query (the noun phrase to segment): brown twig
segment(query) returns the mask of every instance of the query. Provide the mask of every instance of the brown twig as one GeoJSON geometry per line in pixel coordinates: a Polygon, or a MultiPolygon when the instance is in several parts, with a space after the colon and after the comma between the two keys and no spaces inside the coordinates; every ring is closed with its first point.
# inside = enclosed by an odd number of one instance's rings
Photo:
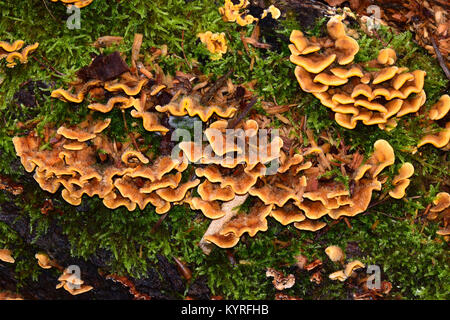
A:
{"type": "Polygon", "coordinates": [[[150,231],[150,234],[154,233],[159,227],[165,218],[167,217],[168,213],[165,214],[164,213],[152,228],[150,231]]]}
{"type": "Polygon", "coordinates": [[[233,119],[229,121],[227,129],[232,129],[247,115],[251,109],[256,103],[257,102],[257,98],[253,98],[246,106],[244,110],[242,111],[240,115],[233,119]]]}
{"type": "Polygon", "coordinates": [[[447,78],[448,79],[450,80],[450,71],[447,66],[443,57],[440,51],[438,45],[437,47],[436,41],[434,37],[431,33],[429,33],[430,35],[431,42],[436,54],[437,59],[447,78]]]}
{"type": "MultiPolygon", "coordinates": [[[[66,75],[58,71],[52,67],[53,66],[47,65],[45,64],[34,56],[31,57],[36,61],[43,67],[47,69],[49,69],[57,74],[61,76],[66,76],[66,75]]],[[[43,57],[41,57],[45,60],[47,60],[43,57]]]]}
{"type": "Polygon", "coordinates": [[[377,39],[382,43],[384,47],[387,47],[388,44],[385,42],[384,41],[378,33],[376,29],[373,29],[373,32],[377,39]]]}
{"type": "Polygon", "coordinates": [[[136,151],[138,151],[140,152],[139,146],[138,146],[136,141],[134,135],[129,131],[125,116],[125,111],[122,109],[121,108],[123,120],[124,122],[124,126],[127,133],[131,139],[133,144],[136,149],[136,151]]]}
{"type": "Polygon", "coordinates": [[[404,219],[406,218],[401,218],[392,216],[381,211],[377,211],[376,209],[375,213],[376,212],[383,215],[395,220],[402,221],[406,220],[404,219]]]}
{"type": "Polygon", "coordinates": [[[367,209],[370,209],[382,203],[386,202],[389,198],[390,197],[385,197],[385,198],[379,201],[375,202],[374,203],[369,205],[367,209]]]}
{"type": "Polygon", "coordinates": [[[200,102],[202,104],[207,104],[213,97],[218,90],[223,86],[224,86],[226,82],[230,76],[234,71],[234,69],[230,69],[227,73],[218,79],[209,89],[206,93],[201,99],[200,102]]]}
{"type": "Polygon", "coordinates": [[[47,10],[51,16],[55,21],[58,21],[56,18],[49,9],[47,5],[46,0],[42,0],[42,1],[44,4],[47,10]]]}
{"type": "Polygon", "coordinates": [[[184,30],[182,30],[182,36],[181,47],[184,59],[187,65],[190,69],[191,71],[192,69],[192,67],[188,61],[185,53],[184,46],[184,30]]]}

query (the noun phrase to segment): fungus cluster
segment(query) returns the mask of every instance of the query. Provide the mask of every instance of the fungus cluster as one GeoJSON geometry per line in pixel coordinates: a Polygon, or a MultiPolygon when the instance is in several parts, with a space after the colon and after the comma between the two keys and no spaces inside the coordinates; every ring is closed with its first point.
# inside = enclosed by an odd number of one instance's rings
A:
{"type": "Polygon", "coordinates": [[[64,289],[72,295],[77,295],[85,293],[93,289],[93,287],[85,284],[84,281],[74,274],[68,269],[64,269],[63,273],[58,279],[59,283],[56,287],[56,289],[64,288],[64,289]]]}
{"type": "Polygon", "coordinates": [[[59,1],[65,4],[66,5],[74,5],[78,8],[82,8],[87,6],[91,4],[94,1],[92,0],[50,0],[53,2],[57,2],[59,1]]]}
{"type": "MultiPolygon", "coordinates": [[[[191,142],[181,146],[188,159],[207,166],[198,168],[195,172],[197,176],[207,178],[197,188],[198,196],[190,196],[185,200],[193,210],[201,210],[206,217],[213,219],[225,219],[214,232],[205,234],[204,239],[223,248],[235,246],[244,233],[254,236],[258,231],[266,231],[268,227],[267,217],[273,218],[284,225],[293,224],[298,230],[318,231],[327,225],[323,218],[327,215],[333,219],[338,219],[345,216],[354,216],[366,210],[371,200],[373,190],[381,190],[379,175],[384,168],[393,164],[395,159],[392,147],[385,140],[380,140],[375,143],[375,151],[366,163],[356,166],[348,175],[352,182],[351,190],[343,183],[335,182],[332,176],[326,178],[327,166],[339,159],[350,164],[358,157],[344,153],[334,154],[329,152],[330,145],[326,144],[304,148],[304,152],[288,155],[278,148],[279,156],[272,159],[271,152],[267,152],[268,157],[257,158],[253,163],[248,158],[236,156],[237,161],[216,160],[204,155],[208,152],[199,152],[195,157],[193,153],[194,147],[191,142]],[[252,196],[248,213],[236,211],[228,216],[223,203],[245,195],[252,196]],[[278,161],[277,174],[267,175],[268,166],[265,165],[272,160],[278,161]]],[[[237,152],[237,145],[226,145],[227,150],[215,150],[214,141],[206,147],[211,147],[215,153],[237,152]]],[[[248,131],[253,128],[252,119],[244,122],[244,128],[248,131]]],[[[277,142],[279,147],[283,143],[277,142]]]]}
{"type": "Polygon", "coordinates": [[[18,61],[23,64],[26,64],[28,61],[28,56],[38,48],[39,44],[37,42],[31,45],[26,45],[28,46],[23,47],[25,43],[23,40],[17,40],[12,43],[9,43],[5,41],[0,41],[0,61],[5,59],[7,68],[12,68],[16,66],[18,61]]]}
{"type": "MultiPolygon", "coordinates": [[[[438,148],[442,148],[445,150],[450,150],[450,121],[446,121],[444,129],[443,127],[439,132],[435,133],[431,133],[426,135],[422,137],[418,144],[418,148],[426,144],[431,144],[438,148]]],[[[450,96],[447,94],[445,94],[432,106],[428,113],[428,117],[429,121],[434,122],[439,120],[443,120],[448,115],[450,108],[450,96]]]]}
{"type": "Polygon", "coordinates": [[[109,125],[109,121],[96,121],[89,127],[85,127],[86,123],[73,127],[61,127],[55,132],[48,132],[55,137],[50,150],[39,150],[43,140],[35,134],[24,137],[16,137],[12,140],[26,170],[30,172],[36,169],[34,177],[42,189],[54,193],[62,186],[62,197],[69,203],[73,205],[80,205],[84,194],[92,197],[96,195],[103,199],[103,203],[109,208],[114,209],[120,206],[125,206],[131,211],[135,209],[137,205],[143,210],[149,202],[155,206],[158,213],[167,212],[170,208],[170,203],[163,199],[170,199],[164,189],[172,187],[173,192],[182,192],[188,185],[180,184],[181,173],[167,174],[173,170],[181,170],[183,164],[166,156],[159,157],[150,164],[150,160],[139,151],[135,151],[131,143],[117,144],[104,135],[98,134],[109,125]],[[101,156],[107,157],[102,161],[101,156]]]}
{"type": "Polygon", "coordinates": [[[390,196],[396,199],[400,199],[404,197],[406,188],[408,187],[410,183],[410,179],[409,179],[414,173],[414,168],[412,164],[407,162],[400,167],[398,174],[393,179],[392,183],[394,187],[394,189],[389,192],[390,196]]]}
{"type": "Polygon", "coordinates": [[[219,8],[219,12],[222,16],[222,19],[226,22],[236,22],[241,26],[245,26],[259,20],[248,13],[246,9],[250,4],[249,0],[239,0],[240,3],[234,4],[232,0],[225,0],[224,6],[219,8]]]}
{"type": "Polygon", "coordinates": [[[354,260],[346,264],[343,270],[340,270],[333,273],[328,276],[332,280],[338,280],[342,282],[343,282],[349,278],[353,275],[355,270],[362,268],[366,268],[364,264],[358,260],[354,260]]]}
{"type": "Polygon", "coordinates": [[[72,205],[80,205],[83,195],[100,197],[108,208],[114,209],[124,205],[130,212],[138,206],[142,210],[150,203],[156,208],[156,212],[161,214],[170,210],[172,203],[183,200],[188,190],[197,186],[201,180],[182,181],[182,172],[187,169],[187,162],[181,157],[171,157],[170,153],[156,156],[149,155],[148,149],[142,136],[134,132],[130,134],[130,139],[119,144],[105,134],[111,122],[111,118],[93,119],[97,114],[106,114],[115,108],[125,112],[128,108],[133,118],[142,119],[144,130],[163,137],[169,130],[169,125],[162,125],[163,120],[167,122],[168,116],[197,116],[203,121],[207,121],[211,116],[231,117],[237,109],[238,101],[230,104],[227,88],[222,88],[208,104],[201,103],[202,94],[190,86],[186,89],[180,80],[158,75],[154,79],[151,74],[136,76],[127,72],[117,79],[106,81],[94,79],[76,83],[71,90],[57,89],[52,92],[51,96],[70,103],[82,103],[87,96],[92,102],[86,107],[92,111],[85,121],[75,125],[63,125],[56,129],[46,128],[48,141],[33,132],[27,136],[14,138],[13,143],[25,169],[29,172],[35,171],[34,177],[42,189],[52,193],[62,187],[62,197],[72,205]],[[93,93],[100,91],[104,101],[92,101],[93,93]],[[49,142],[49,149],[41,147],[49,142]]]}
{"type": "Polygon", "coordinates": [[[268,216],[285,225],[292,224],[299,230],[316,231],[326,226],[325,216],[335,219],[354,216],[365,211],[370,203],[373,191],[381,191],[381,171],[395,162],[394,151],[387,141],[379,140],[374,144],[374,152],[365,162],[359,153],[349,153],[348,148],[332,145],[329,138],[323,137],[316,143],[312,134],[307,132],[309,145],[299,145],[297,150],[285,148],[282,137],[271,135],[267,123],[257,118],[244,121],[226,120],[238,116],[240,105],[251,99],[252,95],[244,86],[235,87],[230,81],[209,87],[204,77],[177,73],[175,77],[165,75],[157,65],[147,66],[137,63],[137,69],[123,74],[112,80],[89,79],[76,83],[71,90],[55,89],[50,96],[71,103],[80,103],[86,100],[91,112],[84,121],[76,125],[63,125],[57,128],[46,127],[43,138],[33,131],[27,135],[13,138],[15,149],[26,171],[35,171],[34,177],[42,189],[55,194],[62,187],[62,198],[73,205],[81,205],[83,195],[100,197],[106,207],[113,209],[123,206],[132,211],[138,207],[142,210],[150,203],[159,215],[168,212],[172,206],[186,203],[194,210],[199,210],[207,217],[214,220],[216,228],[204,236],[204,240],[224,248],[235,246],[245,232],[253,237],[257,232],[268,230],[268,216]],[[114,114],[109,114],[114,108],[124,115],[127,111],[137,122],[141,119],[145,132],[128,131],[128,137],[120,143],[107,134],[114,114]],[[177,119],[197,119],[202,125],[205,138],[201,141],[183,141],[176,146],[170,142],[174,129],[171,124],[177,119]],[[145,142],[146,134],[163,140],[165,147],[156,155],[145,142]],[[247,209],[236,210],[245,200],[247,209]],[[335,179],[338,174],[343,179],[335,179]]]}
{"type": "Polygon", "coordinates": [[[434,206],[430,208],[430,211],[427,217],[428,220],[441,220],[442,224],[441,228],[435,233],[442,236],[443,236],[446,241],[450,241],[450,194],[446,192],[441,192],[436,195],[436,197],[433,202],[434,206]]]}
{"type": "Polygon", "coordinates": [[[211,31],[207,31],[197,35],[200,40],[207,48],[210,53],[212,53],[211,60],[217,60],[221,58],[223,54],[227,53],[227,45],[225,35],[225,33],[212,33],[211,31]]]}
{"type": "MultiPolygon", "coordinates": [[[[228,22],[235,22],[241,26],[245,26],[253,23],[258,21],[259,19],[249,14],[247,9],[250,4],[250,0],[239,0],[239,2],[235,4],[232,0],[225,0],[224,6],[219,8],[219,12],[222,16],[223,21],[228,22]]],[[[271,5],[261,13],[260,19],[266,18],[269,14],[273,19],[277,19],[281,16],[281,12],[278,8],[273,5],[271,5]]]]}
{"type": "Polygon", "coordinates": [[[359,44],[346,33],[346,28],[341,16],[334,16],[327,24],[328,37],[322,38],[307,38],[301,31],[295,30],[291,33],[289,46],[291,53],[290,59],[292,63],[296,64],[295,75],[303,91],[311,93],[325,106],[335,112],[335,119],[338,124],[348,129],[354,129],[359,121],[366,125],[377,125],[382,129],[388,130],[396,126],[396,118],[418,111],[425,102],[426,96],[423,87],[426,73],[421,70],[410,71],[406,68],[395,66],[396,54],[394,50],[390,48],[382,49],[376,59],[367,63],[354,63],[354,57],[359,51],[359,44]]]}

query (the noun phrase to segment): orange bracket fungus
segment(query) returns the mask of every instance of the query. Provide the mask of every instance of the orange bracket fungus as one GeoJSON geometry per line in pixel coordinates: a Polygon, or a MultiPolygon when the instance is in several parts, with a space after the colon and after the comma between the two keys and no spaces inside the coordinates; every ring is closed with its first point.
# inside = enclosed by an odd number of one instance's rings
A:
{"type": "Polygon", "coordinates": [[[407,162],[400,167],[398,175],[395,176],[392,183],[394,187],[395,188],[391,191],[389,193],[390,196],[396,199],[400,199],[401,198],[405,195],[405,191],[408,186],[410,182],[409,178],[414,174],[414,168],[412,164],[407,162]]]}
{"type": "Polygon", "coordinates": [[[273,5],[271,5],[266,9],[262,12],[260,18],[257,18],[249,14],[247,8],[250,4],[250,0],[240,0],[236,1],[230,0],[225,0],[224,6],[219,8],[219,13],[221,14],[223,21],[228,22],[235,22],[241,26],[245,26],[253,23],[259,21],[259,19],[264,19],[270,15],[271,18],[276,20],[281,17],[281,13],[280,9],[273,5]]]}
{"type": "MultiPolygon", "coordinates": [[[[158,65],[146,66],[136,60],[136,71],[121,72],[115,79],[103,80],[89,78],[75,82],[69,90],[61,88],[54,90],[50,96],[66,102],[81,104],[85,101],[89,112],[85,120],[76,125],[64,124],[54,129],[48,124],[42,137],[35,130],[26,135],[12,138],[15,150],[27,172],[34,172],[34,178],[43,190],[54,193],[61,189],[62,199],[75,206],[81,205],[83,196],[91,197],[98,196],[107,208],[114,209],[122,206],[133,212],[136,208],[143,210],[150,204],[158,215],[167,213],[173,205],[189,205],[192,210],[198,210],[213,221],[200,242],[206,254],[213,244],[223,248],[234,247],[245,233],[251,237],[268,229],[268,219],[274,219],[284,225],[291,225],[300,230],[314,232],[327,227],[324,217],[339,219],[363,213],[368,208],[373,192],[381,190],[383,178],[381,171],[395,162],[394,151],[386,140],[375,141],[373,154],[363,162],[359,153],[349,153],[348,149],[336,145],[333,149],[329,138],[317,142],[307,129],[308,143],[290,151],[283,149],[284,140],[269,127],[267,122],[253,116],[246,120],[234,121],[242,100],[252,101],[252,93],[243,86],[240,98],[236,99],[236,86],[229,80],[218,85],[209,85],[203,76],[198,78],[178,72],[175,77],[165,75],[158,65]],[[174,128],[171,121],[180,117],[189,118],[200,125],[204,138],[199,140],[184,140],[177,145],[173,144],[155,155],[145,143],[145,135],[153,135],[159,139],[173,138],[174,128]],[[124,118],[126,138],[120,143],[110,136],[111,123],[123,119],[113,119],[112,110],[119,110],[123,117],[128,111],[132,119],[142,119],[143,131],[131,131],[124,118]],[[333,163],[346,164],[350,171],[343,172],[351,183],[351,187],[329,175],[333,163]],[[99,89],[108,93],[102,98],[92,98],[99,89]]],[[[340,21],[329,29],[335,39],[342,39],[332,53],[343,65],[356,53],[346,46],[355,44],[341,30],[340,21]]],[[[310,41],[298,33],[293,33],[297,51],[311,52],[320,50],[319,44],[310,41]]],[[[318,53],[310,59],[317,70],[324,68],[328,56],[318,53]]]]}
{"type": "Polygon", "coordinates": [[[78,8],[82,8],[87,6],[91,4],[94,1],[92,0],[50,0],[53,2],[57,2],[59,1],[67,5],[74,5],[78,8]]]}
{"type": "Polygon", "coordinates": [[[50,258],[46,253],[45,253],[40,252],[35,254],[35,258],[37,259],[38,263],[39,266],[44,269],[50,269],[53,267],[54,267],[60,270],[63,270],[63,268],[55,261],[51,259],[50,258]]]}
{"type": "Polygon", "coordinates": [[[354,261],[349,262],[344,266],[344,270],[340,270],[330,274],[329,277],[332,280],[338,280],[342,282],[346,281],[347,279],[353,275],[354,271],[361,268],[365,268],[365,266],[362,262],[358,260],[354,260],[354,261]]]}
{"type": "Polygon", "coordinates": [[[14,263],[15,261],[15,260],[12,256],[12,252],[10,250],[6,249],[0,249],[0,260],[4,262],[10,263],[14,263]]]}
{"type": "Polygon", "coordinates": [[[265,9],[261,15],[261,19],[263,19],[268,16],[269,12],[271,16],[271,17],[276,20],[276,19],[280,18],[281,14],[281,13],[280,9],[279,9],[273,5],[271,5],[266,9],[265,9]]]}
{"type": "Polygon", "coordinates": [[[430,220],[434,220],[438,218],[442,221],[442,225],[440,229],[435,233],[442,236],[443,236],[446,241],[450,241],[450,194],[446,192],[441,192],[436,195],[436,197],[433,202],[434,206],[430,208],[430,212],[427,218],[430,220]]]}
{"type": "Polygon", "coordinates": [[[250,4],[249,0],[241,0],[235,5],[232,0],[225,0],[224,6],[219,8],[219,13],[222,15],[222,19],[226,22],[236,22],[241,26],[245,26],[259,20],[246,12],[248,11],[245,10],[250,4]]]}
{"type": "Polygon", "coordinates": [[[208,50],[212,55],[210,59],[215,60],[221,59],[223,54],[227,53],[227,45],[225,35],[225,33],[213,33],[210,31],[206,31],[208,32],[200,33],[197,35],[202,43],[205,44],[208,50]]]}
{"type": "Polygon", "coordinates": [[[24,300],[22,296],[16,293],[11,292],[7,291],[0,291],[0,301],[3,300],[24,300]]]}
{"type": "Polygon", "coordinates": [[[354,63],[354,57],[360,49],[358,43],[348,35],[341,16],[334,16],[327,22],[328,37],[322,38],[308,38],[299,30],[292,31],[290,38],[291,43],[289,47],[291,52],[290,61],[297,65],[295,69],[295,75],[302,90],[313,94],[325,106],[335,112],[335,121],[340,125],[348,129],[354,129],[359,121],[366,125],[377,125],[382,129],[389,130],[396,126],[395,118],[417,112],[425,102],[426,96],[423,90],[425,72],[421,70],[410,71],[406,69],[395,66],[396,54],[392,48],[381,49],[376,59],[365,64],[354,63]]]}
{"type": "Polygon", "coordinates": [[[65,268],[67,269],[64,269],[63,273],[58,279],[59,283],[56,287],[56,289],[63,288],[72,295],[77,295],[85,293],[93,289],[93,287],[88,285],[84,284],[84,281],[82,280],[75,274],[70,271],[69,268],[65,268]]]}
{"type": "Polygon", "coordinates": [[[439,132],[435,134],[430,134],[426,135],[419,141],[418,146],[419,147],[420,147],[426,144],[431,144],[436,147],[439,148],[443,148],[448,149],[448,146],[450,142],[450,121],[448,122],[447,122],[444,129],[443,129],[439,132]]]}
{"type": "Polygon", "coordinates": [[[12,68],[16,66],[18,61],[23,64],[26,64],[28,61],[28,56],[38,48],[39,44],[37,42],[31,45],[23,47],[25,43],[23,40],[16,40],[15,42],[9,43],[4,41],[0,41],[0,61],[5,58],[6,62],[6,66],[9,68],[12,68]]]}

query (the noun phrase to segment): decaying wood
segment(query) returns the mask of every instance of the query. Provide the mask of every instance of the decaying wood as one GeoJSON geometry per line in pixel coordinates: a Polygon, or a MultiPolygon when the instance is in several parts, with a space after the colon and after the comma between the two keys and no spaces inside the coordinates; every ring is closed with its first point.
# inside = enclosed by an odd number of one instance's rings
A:
{"type": "Polygon", "coordinates": [[[207,230],[199,243],[199,246],[206,255],[209,255],[214,245],[214,244],[210,243],[205,240],[205,236],[214,234],[220,231],[225,223],[226,223],[238,213],[238,210],[232,210],[244,203],[248,196],[247,194],[241,196],[237,195],[233,200],[226,202],[222,204],[222,210],[227,213],[221,218],[212,221],[209,226],[207,230]]]}
{"type": "Polygon", "coordinates": [[[138,33],[134,35],[134,40],[132,48],[132,54],[131,58],[132,66],[133,70],[136,70],[137,64],[139,57],[140,47],[141,49],[143,39],[143,35],[138,33]]]}

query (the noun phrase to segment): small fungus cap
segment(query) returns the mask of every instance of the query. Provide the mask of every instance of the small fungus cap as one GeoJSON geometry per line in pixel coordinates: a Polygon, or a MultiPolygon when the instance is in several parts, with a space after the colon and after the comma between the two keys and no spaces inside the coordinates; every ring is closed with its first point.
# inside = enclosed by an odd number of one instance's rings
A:
{"type": "Polygon", "coordinates": [[[441,96],[437,103],[434,104],[431,108],[429,112],[429,118],[432,120],[439,120],[445,117],[448,113],[450,109],[450,97],[448,94],[444,94],[446,95],[441,96]]]}
{"type": "Polygon", "coordinates": [[[429,210],[432,212],[440,212],[450,207],[450,194],[446,192],[441,192],[437,194],[435,199],[433,201],[434,206],[429,210]]]}
{"type": "Polygon", "coordinates": [[[397,58],[396,53],[393,49],[389,48],[381,49],[378,55],[377,60],[380,64],[387,65],[393,65],[396,61],[397,58]]]}
{"type": "Polygon", "coordinates": [[[332,245],[334,246],[330,246],[325,249],[325,252],[330,259],[331,261],[335,262],[342,261],[344,258],[345,260],[345,255],[342,249],[338,246],[332,245]]]}
{"type": "Polygon", "coordinates": [[[344,273],[347,277],[350,277],[353,273],[353,271],[357,269],[364,268],[365,266],[362,262],[358,260],[353,260],[355,261],[350,262],[345,266],[344,273]]]}
{"type": "Polygon", "coordinates": [[[0,249],[0,260],[9,263],[14,263],[15,261],[15,260],[12,256],[12,252],[8,249],[0,249]]]}

